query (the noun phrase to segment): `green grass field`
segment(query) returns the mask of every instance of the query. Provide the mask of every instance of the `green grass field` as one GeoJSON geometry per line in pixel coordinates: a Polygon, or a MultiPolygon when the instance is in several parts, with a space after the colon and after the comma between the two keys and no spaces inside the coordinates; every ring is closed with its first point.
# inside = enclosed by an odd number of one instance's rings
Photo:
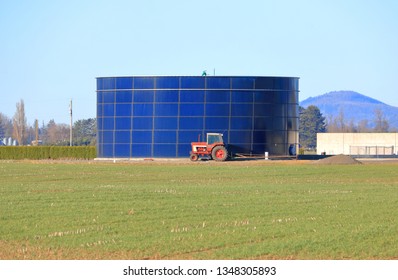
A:
{"type": "Polygon", "coordinates": [[[204,162],[192,163],[179,161],[122,163],[27,161],[0,161],[0,259],[398,259],[398,163],[351,165],[319,165],[310,163],[258,161],[252,162],[204,162]]]}

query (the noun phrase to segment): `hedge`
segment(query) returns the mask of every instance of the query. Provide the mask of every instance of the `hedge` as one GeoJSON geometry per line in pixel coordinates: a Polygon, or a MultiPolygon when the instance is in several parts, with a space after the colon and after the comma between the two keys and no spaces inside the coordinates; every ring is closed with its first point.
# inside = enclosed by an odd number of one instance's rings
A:
{"type": "Polygon", "coordinates": [[[33,146],[0,146],[0,160],[8,160],[31,159],[37,160],[42,159],[86,159],[84,160],[94,159],[96,156],[96,147],[94,146],[33,146]]]}

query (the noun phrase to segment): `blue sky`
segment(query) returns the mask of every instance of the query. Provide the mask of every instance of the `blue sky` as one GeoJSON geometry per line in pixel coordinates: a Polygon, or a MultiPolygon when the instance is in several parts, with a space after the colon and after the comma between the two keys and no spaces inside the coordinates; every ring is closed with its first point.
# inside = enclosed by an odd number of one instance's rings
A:
{"type": "Polygon", "coordinates": [[[154,0],[70,1],[18,0],[14,1],[0,0],[0,112],[11,118],[15,112],[15,105],[20,99],[24,100],[28,123],[32,124],[36,118],[42,123],[53,119],[58,123],[69,123],[69,101],[73,98],[74,120],[96,117],[95,77],[108,76],[153,75],[200,75],[204,69],[210,74],[223,75],[291,76],[300,78],[300,100],[336,90],[353,90],[398,107],[398,0],[366,0],[284,1],[256,0],[236,1],[232,0],[168,1],[154,0]]]}

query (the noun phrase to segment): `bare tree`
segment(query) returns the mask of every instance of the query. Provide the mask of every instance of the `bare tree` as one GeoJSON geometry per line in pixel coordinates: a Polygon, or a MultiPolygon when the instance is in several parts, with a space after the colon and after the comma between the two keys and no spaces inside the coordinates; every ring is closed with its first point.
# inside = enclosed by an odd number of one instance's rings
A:
{"type": "Polygon", "coordinates": [[[12,136],[12,129],[13,125],[12,124],[12,120],[2,113],[0,113],[0,140],[2,140],[4,138],[12,136]]]}
{"type": "Polygon", "coordinates": [[[326,122],[327,132],[332,133],[334,133],[339,132],[339,131],[336,119],[331,115],[329,115],[326,122]]]}
{"type": "Polygon", "coordinates": [[[340,109],[338,116],[336,118],[337,125],[341,133],[342,132],[347,132],[347,128],[345,116],[344,111],[343,109],[340,109]]]}
{"type": "Polygon", "coordinates": [[[27,122],[25,114],[24,105],[24,101],[21,99],[16,105],[16,111],[13,120],[13,136],[17,141],[19,146],[20,145],[24,145],[26,141],[26,134],[27,122]]]}
{"type": "Polygon", "coordinates": [[[368,120],[364,119],[366,120],[361,120],[358,125],[358,132],[361,133],[366,133],[370,132],[369,124],[368,120]]]}
{"type": "Polygon", "coordinates": [[[356,124],[355,124],[353,119],[351,119],[347,122],[344,112],[341,108],[339,112],[339,113],[336,117],[332,116],[332,115],[328,117],[327,126],[327,131],[331,133],[353,133],[358,132],[359,129],[356,124]]]}
{"type": "Polygon", "coordinates": [[[46,144],[54,145],[55,144],[57,140],[56,141],[56,137],[57,131],[56,133],[57,128],[56,124],[54,120],[50,120],[46,126],[45,132],[46,131],[45,137],[43,137],[46,144]]]}
{"type": "Polygon", "coordinates": [[[57,130],[58,137],[57,141],[57,145],[69,145],[70,143],[70,126],[66,124],[57,124],[58,129],[57,130]]]}
{"type": "Polygon", "coordinates": [[[375,109],[374,114],[375,112],[375,117],[374,121],[375,123],[374,132],[388,132],[389,128],[389,124],[382,111],[383,110],[377,109],[375,109]]]}
{"type": "Polygon", "coordinates": [[[50,120],[46,127],[43,129],[44,133],[42,137],[43,137],[43,142],[47,145],[69,145],[69,126],[66,124],[56,124],[54,120],[50,120]]]}
{"type": "Polygon", "coordinates": [[[342,109],[340,109],[339,114],[336,116],[335,117],[331,115],[328,117],[327,126],[327,131],[331,133],[347,132],[347,127],[344,112],[342,109]]]}

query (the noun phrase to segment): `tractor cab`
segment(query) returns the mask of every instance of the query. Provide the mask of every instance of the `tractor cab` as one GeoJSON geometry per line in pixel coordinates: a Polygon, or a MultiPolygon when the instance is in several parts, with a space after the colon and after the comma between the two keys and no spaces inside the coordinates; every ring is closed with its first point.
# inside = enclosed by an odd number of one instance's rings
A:
{"type": "Polygon", "coordinates": [[[216,133],[207,133],[207,145],[211,145],[217,143],[222,143],[224,146],[223,135],[224,134],[216,133]]]}
{"type": "Polygon", "coordinates": [[[206,156],[211,158],[217,161],[225,161],[228,156],[227,150],[223,141],[223,134],[217,133],[207,133],[206,137],[207,141],[205,142],[191,142],[191,148],[190,157],[191,161],[197,161],[199,158],[199,156],[206,156]]]}

